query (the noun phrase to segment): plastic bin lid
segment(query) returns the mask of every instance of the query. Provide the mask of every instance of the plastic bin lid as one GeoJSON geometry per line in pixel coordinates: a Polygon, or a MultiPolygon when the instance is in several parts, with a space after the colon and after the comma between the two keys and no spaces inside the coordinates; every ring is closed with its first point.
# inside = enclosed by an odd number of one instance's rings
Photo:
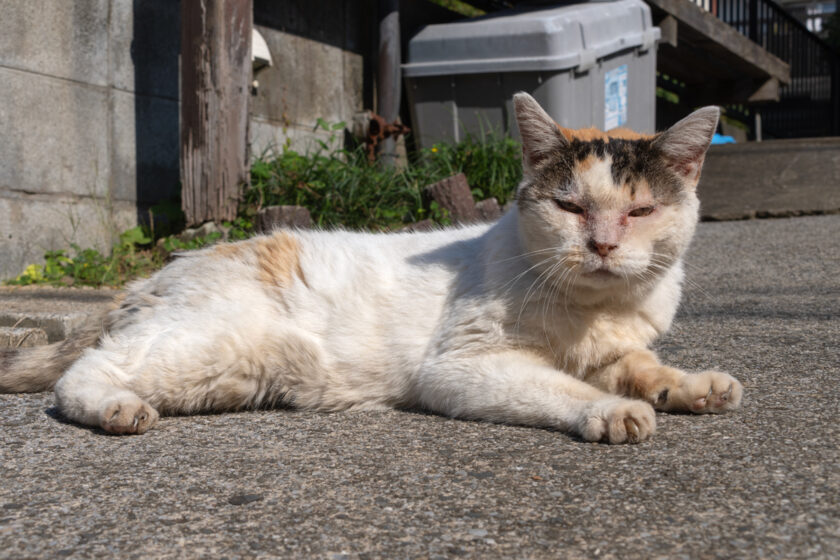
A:
{"type": "Polygon", "coordinates": [[[652,25],[649,7],[642,0],[620,0],[612,2],[597,2],[569,5],[551,9],[511,10],[459,22],[426,26],[409,41],[408,61],[401,66],[406,77],[523,71],[555,71],[575,68],[582,72],[593,66],[598,59],[629,48],[640,47],[643,51],[653,47],[660,36],[660,30],[652,25]]]}

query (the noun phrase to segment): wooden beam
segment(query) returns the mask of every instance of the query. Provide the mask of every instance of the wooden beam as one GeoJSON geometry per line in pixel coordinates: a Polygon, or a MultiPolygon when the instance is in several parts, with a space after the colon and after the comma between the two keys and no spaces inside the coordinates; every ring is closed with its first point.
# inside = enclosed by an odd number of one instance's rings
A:
{"type": "Polygon", "coordinates": [[[681,48],[684,38],[693,40],[694,44],[701,44],[712,52],[725,56],[729,60],[736,61],[751,77],[768,79],[775,78],[782,84],[790,83],[790,66],[786,63],[746,37],[730,26],[688,0],[645,0],[654,10],[676,18],[679,23],[681,48]]]}
{"type": "Polygon", "coordinates": [[[674,47],[678,47],[678,24],[677,19],[673,16],[667,15],[658,22],[657,25],[661,31],[661,35],[660,44],[666,44],[674,47]]]}
{"type": "Polygon", "coordinates": [[[251,38],[253,15],[252,0],[181,0],[181,139],[180,154],[182,189],[182,205],[188,226],[209,222],[235,219],[242,184],[248,182],[247,149],[249,86],[251,78],[251,38]]]}
{"type": "Polygon", "coordinates": [[[681,95],[681,99],[690,106],[697,106],[713,104],[741,103],[746,102],[753,103],[775,101],[779,101],[779,83],[774,77],[766,81],[756,80],[748,78],[742,78],[734,80],[726,80],[712,81],[705,84],[697,84],[681,95]]]}
{"type": "Polygon", "coordinates": [[[748,98],[748,102],[752,103],[756,102],[771,101],[776,102],[780,100],[780,84],[777,78],[771,78],[759,86],[748,98]]]}

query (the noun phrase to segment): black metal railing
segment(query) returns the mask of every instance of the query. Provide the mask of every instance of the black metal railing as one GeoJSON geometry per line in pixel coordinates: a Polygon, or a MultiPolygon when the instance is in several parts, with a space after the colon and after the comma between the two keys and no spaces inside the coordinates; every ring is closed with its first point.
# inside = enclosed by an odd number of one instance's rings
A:
{"type": "Polygon", "coordinates": [[[728,24],[775,56],[790,64],[792,82],[780,89],[780,102],[758,107],[761,114],[763,130],[766,135],[779,138],[840,135],[840,59],[835,51],[810,31],[800,22],[771,0],[712,0],[709,6],[709,12],[728,24]]]}

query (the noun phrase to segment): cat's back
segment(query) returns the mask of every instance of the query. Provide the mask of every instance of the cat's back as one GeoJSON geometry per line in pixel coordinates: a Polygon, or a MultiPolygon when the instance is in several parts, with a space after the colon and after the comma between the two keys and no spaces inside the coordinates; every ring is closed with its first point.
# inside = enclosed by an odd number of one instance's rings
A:
{"type": "Polygon", "coordinates": [[[481,238],[490,226],[483,224],[463,227],[451,227],[422,232],[371,233],[340,230],[279,230],[242,241],[221,244],[205,249],[183,254],[153,277],[135,286],[136,290],[181,298],[191,294],[204,298],[208,294],[234,294],[238,297],[254,291],[304,300],[314,297],[330,299],[376,299],[383,303],[391,299],[422,298],[427,294],[441,294],[448,290],[456,276],[469,269],[481,250],[481,238]]]}
{"type": "Polygon", "coordinates": [[[366,279],[379,283],[388,281],[407,282],[420,285],[425,281],[453,275],[473,261],[480,249],[480,238],[490,225],[475,225],[466,227],[452,227],[423,232],[373,233],[341,231],[315,231],[277,232],[270,236],[273,243],[283,239],[285,235],[292,235],[299,245],[299,257],[302,269],[311,271],[318,276],[333,279],[341,283],[355,279],[366,279]]]}

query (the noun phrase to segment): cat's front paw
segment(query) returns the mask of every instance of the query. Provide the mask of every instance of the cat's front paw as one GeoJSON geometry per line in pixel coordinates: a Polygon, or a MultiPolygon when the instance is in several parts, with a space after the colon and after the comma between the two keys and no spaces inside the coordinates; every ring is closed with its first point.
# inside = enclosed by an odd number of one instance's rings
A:
{"type": "Polygon", "coordinates": [[[742,398],[743,388],[741,383],[729,374],[715,371],[707,371],[701,373],[687,374],[680,380],[678,386],[667,397],[667,409],[674,411],[688,411],[699,414],[706,413],[719,413],[738,408],[742,398]]]}
{"type": "Polygon", "coordinates": [[[596,402],[588,415],[584,426],[581,432],[582,437],[589,441],[606,441],[610,443],[636,443],[646,440],[654,433],[656,424],[654,409],[650,404],[637,400],[609,398],[596,402]]]}
{"type": "Polygon", "coordinates": [[[117,434],[143,434],[156,423],[159,414],[153,407],[137,397],[120,397],[104,407],[100,417],[100,425],[106,432],[117,434]]]}

